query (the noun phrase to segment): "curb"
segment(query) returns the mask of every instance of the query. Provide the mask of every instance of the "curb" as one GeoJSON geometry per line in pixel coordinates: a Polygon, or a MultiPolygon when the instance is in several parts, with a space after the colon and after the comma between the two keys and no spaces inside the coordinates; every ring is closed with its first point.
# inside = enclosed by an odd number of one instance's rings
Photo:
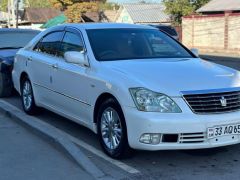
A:
{"type": "Polygon", "coordinates": [[[26,114],[14,106],[7,102],[3,100],[0,100],[0,111],[1,111],[14,120],[27,128],[28,128],[33,131],[47,139],[51,142],[63,149],[65,153],[71,157],[79,166],[96,179],[101,179],[106,178],[110,179],[112,178],[108,177],[92,162],[89,159],[75,144],[68,139],[66,135],[64,135],[61,131],[54,127],[42,121],[35,117],[26,114]]]}

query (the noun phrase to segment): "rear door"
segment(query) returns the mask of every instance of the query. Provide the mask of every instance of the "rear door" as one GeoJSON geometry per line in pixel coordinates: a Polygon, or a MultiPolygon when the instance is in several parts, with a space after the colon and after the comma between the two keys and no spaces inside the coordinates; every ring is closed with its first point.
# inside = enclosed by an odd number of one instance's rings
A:
{"type": "Polygon", "coordinates": [[[44,36],[37,44],[33,49],[32,53],[31,54],[28,58],[28,62],[27,63],[28,65],[27,70],[28,72],[35,92],[34,93],[35,98],[37,98],[37,101],[46,105],[50,105],[49,96],[51,96],[52,92],[51,93],[52,75],[52,69],[54,68],[55,64],[55,60],[54,60],[60,52],[58,52],[59,46],[61,45],[61,41],[63,37],[64,31],[54,31],[44,36]]]}

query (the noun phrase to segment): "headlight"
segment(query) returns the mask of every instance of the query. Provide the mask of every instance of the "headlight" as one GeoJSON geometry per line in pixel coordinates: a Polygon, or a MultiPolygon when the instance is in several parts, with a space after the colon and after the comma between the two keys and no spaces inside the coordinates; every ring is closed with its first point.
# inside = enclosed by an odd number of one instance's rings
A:
{"type": "Polygon", "coordinates": [[[150,90],[143,88],[131,88],[129,89],[136,106],[140,111],[154,112],[169,113],[178,113],[182,112],[181,110],[175,102],[169,97],[163,94],[154,92],[150,90]]]}

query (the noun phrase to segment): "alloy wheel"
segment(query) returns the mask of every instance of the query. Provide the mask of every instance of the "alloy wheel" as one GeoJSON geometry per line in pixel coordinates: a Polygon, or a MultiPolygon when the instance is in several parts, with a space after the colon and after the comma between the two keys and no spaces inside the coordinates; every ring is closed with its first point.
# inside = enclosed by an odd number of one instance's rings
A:
{"type": "Polygon", "coordinates": [[[23,87],[22,93],[23,93],[22,95],[24,108],[27,110],[31,108],[32,102],[33,101],[32,88],[30,83],[28,80],[24,82],[23,87]]]}
{"type": "Polygon", "coordinates": [[[118,114],[117,111],[110,107],[107,107],[103,112],[101,118],[101,134],[104,142],[107,147],[112,150],[116,149],[119,145],[122,137],[122,127],[120,119],[118,114]]]}

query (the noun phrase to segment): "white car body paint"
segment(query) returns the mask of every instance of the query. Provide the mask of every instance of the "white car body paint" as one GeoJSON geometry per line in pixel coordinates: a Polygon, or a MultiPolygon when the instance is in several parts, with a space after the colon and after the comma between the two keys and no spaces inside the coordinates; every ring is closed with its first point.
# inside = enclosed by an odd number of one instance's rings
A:
{"type": "Polygon", "coordinates": [[[98,97],[104,93],[110,93],[115,97],[121,106],[126,120],[128,135],[129,146],[136,149],[152,150],[173,149],[185,149],[208,148],[240,143],[239,135],[231,135],[219,137],[217,141],[214,139],[207,139],[207,129],[212,127],[229,124],[240,124],[240,111],[215,114],[197,114],[192,111],[184,99],[181,92],[185,91],[210,90],[215,89],[236,88],[240,87],[240,75],[238,71],[219,65],[205,61],[199,58],[176,59],[162,59],[159,61],[152,59],[129,60],[101,62],[95,59],[86,31],[87,29],[130,28],[142,28],[151,29],[151,27],[137,25],[104,23],[102,24],[73,24],[61,25],[75,28],[81,32],[87,52],[86,53],[90,66],[86,67],[65,62],[64,59],[36,52],[32,50],[38,41],[47,33],[52,30],[51,28],[43,32],[35,38],[24,48],[17,53],[14,64],[14,69],[12,75],[15,89],[20,93],[20,77],[23,72],[27,73],[32,84],[36,104],[40,106],[48,109],[85,126],[97,133],[96,126],[94,122],[94,107],[98,97]],[[169,96],[175,101],[182,111],[181,113],[170,113],[148,112],[138,111],[128,89],[133,87],[143,87],[169,96]],[[145,133],[177,134],[188,133],[199,133],[200,131],[204,137],[204,142],[194,143],[160,143],[156,145],[146,144],[139,142],[140,136],[145,133]],[[57,68],[52,67],[57,64],[57,68]],[[28,60],[29,56],[33,59],[28,60]]]}

